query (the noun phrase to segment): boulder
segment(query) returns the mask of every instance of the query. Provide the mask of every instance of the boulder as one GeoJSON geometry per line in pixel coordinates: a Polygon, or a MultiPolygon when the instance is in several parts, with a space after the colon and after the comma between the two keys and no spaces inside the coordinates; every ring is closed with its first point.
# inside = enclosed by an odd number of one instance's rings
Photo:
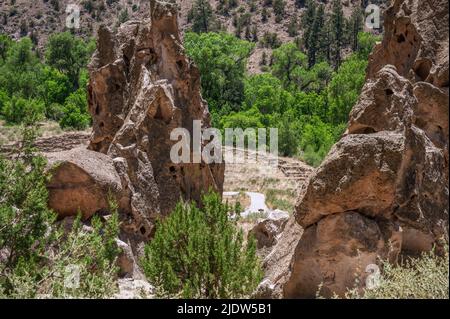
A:
{"type": "Polygon", "coordinates": [[[283,231],[280,235],[276,243],[272,248],[263,261],[263,269],[266,276],[256,290],[254,296],[256,298],[283,298],[283,288],[285,284],[289,279],[290,275],[290,264],[295,251],[295,249],[303,233],[303,228],[296,222],[294,217],[292,215],[286,223],[283,231]]]}
{"type": "Polygon", "coordinates": [[[78,148],[67,151],[50,153],[46,154],[51,172],[51,178],[47,185],[49,192],[48,205],[61,217],[72,216],[80,212],[84,219],[88,219],[95,213],[109,208],[109,196],[126,206],[126,199],[122,199],[123,194],[123,190],[120,178],[114,167],[112,159],[104,154],[81,148],[78,148]]]}
{"type": "Polygon", "coordinates": [[[397,177],[397,171],[401,168],[403,155],[405,151],[405,140],[401,134],[383,131],[378,133],[366,135],[361,134],[347,135],[333,147],[326,159],[318,169],[303,192],[296,207],[295,215],[297,220],[304,228],[318,222],[323,216],[349,211],[357,211],[372,217],[389,217],[395,196],[397,177]]]}
{"type": "Polygon", "coordinates": [[[392,256],[397,255],[401,244],[398,240],[399,228],[392,232],[395,226],[383,228],[374,220],[356,212],[349,212],[329,215],[321,219],[318,223],[306,228],[292,258],[290,278],[284,286],[283,293],[284,298],[314,298],[318,292],[318,287],[322,284],[320,295],[326,297],[332,297],[335,293],[342,296],[348,288],[353,287],[358,282],[365,282],[367,275],[365,269],[370,265],[376,265],[378,256],[386,256],[390,248],[392,256]],[[388,247],[387,242],[390,242],[393,247],[388,247]],[[387,229],[392,230],[387,233],[387,229]]]}

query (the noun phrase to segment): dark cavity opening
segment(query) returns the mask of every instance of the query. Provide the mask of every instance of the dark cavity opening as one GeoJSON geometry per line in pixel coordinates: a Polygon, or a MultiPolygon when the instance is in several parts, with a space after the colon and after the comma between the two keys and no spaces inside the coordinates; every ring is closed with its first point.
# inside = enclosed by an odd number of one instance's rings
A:
{"type": "Polygon", "coordinates": [[[406,40],[405,36],[403,34],[399,34],[401,35],[397,36],[397,42],[400,43],[405,42],[406,40]]]}

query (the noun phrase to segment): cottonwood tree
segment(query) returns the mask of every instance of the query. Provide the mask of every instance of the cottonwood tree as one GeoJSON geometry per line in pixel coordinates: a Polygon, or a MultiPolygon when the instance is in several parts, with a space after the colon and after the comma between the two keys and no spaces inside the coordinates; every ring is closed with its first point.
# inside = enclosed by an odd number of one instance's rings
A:
{"type": "Polygon", "coordinates": [[[57,69],[68,76],[75,90],[79,87],[79,76],[82,69],[87,63],[89,56],[89,49],[83,40],[74,36],[68,32],[64,32],[50,36],[46,52],[46,60],[47,64],[57,69]]]}

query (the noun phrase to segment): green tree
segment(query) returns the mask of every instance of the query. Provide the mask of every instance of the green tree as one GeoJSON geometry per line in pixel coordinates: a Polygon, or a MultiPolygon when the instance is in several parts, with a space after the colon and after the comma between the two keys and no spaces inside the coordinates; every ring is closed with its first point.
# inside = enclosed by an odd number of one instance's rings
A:
{"type": "Polygon", "coordinates": [[[289,156],[291,157],[297,154],[299,146],[300,136],[300,127],[298,122],[294,116],[293,117],[293,112],[289,111],[282,115],[276,115],[272,120],[272,125],[278,129],[278,148],[280,155],[285,156],[289,156]]]}
{"type": "Polygon", "coordinates": [[[381,40],[380,36],[371,35],[373,34],[366,32],[359,32],[358,35],[358,45],[357,54],[359,59],[364,60],[368,60],[368,58],[373,48],[377,42],[381,40]]]}
{"type": "Polygon", "coordinates": [[[248,128],[260,128],[264,127],[262,120],[262,116],[260,112],[255,106],[247,110],[238,112],[232,112],[229,114],[222,116],[220,120],[220,127],[225,128],[241,128],[244,130],[248,128]]]}
{"type": "Polygon", "coordinates": [[[261,12],[261,20],[263,23],[267,22],[268,18],[268,13],[266,8],[264,7],[261,12]]]}
{"type": "Polygon", "coordinates": [[[321,90],[328,83],[331,73],[328,64],[324,62],[315,65],[310,69],[308,65],[308,58],[298,47],[295,43],[286,43],[279,48],[273,51],[273,58],[272,73],[281,80],[283,87],[291,91],[304,90],[308,91],[315,90],[321,90]]]}
{"type": "Polygon", "coordinates": [[[327,121],[327,100],[326,89],[321,92],[297,92],[294,96],[295,101],[294,103],[295,117],[300,118],[306,115],[310,116],[315,115],[319,117],[324,121],[327,121]]]}
{"type": "Polygon", "coordinates": [[[273,8],[275,16],[275,21],[278,23],[282,20],[285,14],[285,1],[283,0],[274,0],[273,4],[273,8]]]}
{"type": "Polygon", "coordinates": [[[307,44],[308,65],[310,67],[314,66],[317,60],[317,54],[320,49],[319,44],[320,46],[320,36],[322,35],[324,24],[324,16],[325,14],[323,5],[320,5],[315,14],[313,23],[308,33],[307,44]]]}
{"type": "Polygon", "coordinates": [[[293,98],[290,93],[284,90],[281,82],[279,79],[268,73],[264,73],[251,76],[245,81],[245,97],[242,108],[245,110],[256,108],[260,114],[283,113],[289,108],[293,102],[293,98]]]}
{"type": "Polygon", "coordinates": [[[9,36],[8,36],[4,34],[0,34],[0,65],[5,61],[7,53],[12,44],[12,41],[9,36]]]}
{"type": "Polygon", "coordinates": [[[220,196],[214,193],[210,193],[203,197],[202,208],[197,208],[194,203],[190,205],[179,203],[171,214],[163,221],[158,224],[154,238],[145,248],[145,255],[142,261],[144,271],[149,280],[159,288],[161,295],[173,297],[196,298],[232,298],[247,297],[255,289],[262,277],[262,272],[259,260],[256,255],[256,246],[255,241],[251,236],[245,245],[242,231],[238,229],[236,223],[230,220],[229,213],[233,210],[226,205],[222,204],[220,196]]]}
{"type": "Polygon", "coordinates": [[[244,82],[246,66],[246,62],[255,44],[238,39],[230,34],[222,33],[204,33],[200,34],[192,33],[187,33],[185,37],[185,47],[188,55],[194,60],[200,71],[203,97],[207,100],[211,111],[214,114],[222,114],[226,113],[230,110],[239,110],[244,96],[244,82]]]}
{"type": "Polygon", "coordinates": [[[66,99],[70,93],[71,84],[68,77],[56,69],[46,66],[42,70],[42,74],[40,83],[39,88],[39,95],[43,100],[45,104],[46,113],[46,117],[50,119],[57,119],[55,115],[50,106],[54,104],[63,105],[66,99]]]}
{"type": "Polygon", "coordinates": [[[314,116],[303,126],[300,141],[300,146],[303,152],[303,159],[310,165],[317,167],[322,161],[328,153],[331,147],[335,142],[335,134],[333,125],[322,122],[318,116],[314,116]]]}
{"type": "Polygon", "coordinates": [[[192,31],[197,33],[215,31],[212,28],[212,24],[214,20],[213,11],[209,1],[205,0],[196,0],[194,3],[190,13],[192,21],[192,31]]]}
{"type": "Polygon", "coordinates": [[[41,65],[33,49],[33,44],[29,38],[25,37],[20,40],[11,44],[6,55],[6,61],[0,68],[0,87],[4,89],[9,95],[23,96],[25,98],[29,98],[36,97],[38,93],[37,87],[39,85],[41,69],[41,65]]]}
{"type": "Polygon", "coordinates": [[[329,122],[336,124],[347,122],[349,113],[354,104],[356,103],[365,80],[365,70],[367,66],[367,60],[358,59],[356,55],[353,55],[344,61],[332,78],[328,87],[329,111],[329,122]]]}
{"type": "Polygon", "coordinates": [[[345,20],[343,12],[342,5],[340,0],[333,0],[332,9],[331,23],[332,57],[333,66],[337,70],[342,62],[341,51],[343,47],[344,37],[344,28],[345,20]]]}
{"type": "Polygon", "coordinates": [[[46,53],[46,60],[47,64],[57,69],[62,73],[67,75],[72,84],[74,89],[78,89],[79,85],[78,81],[81,69],[86,66],[89,56],[88,45],[81,39],[76,37],[67,31],[62,33],[58,33],[50,36],[47,46],[46,53]]]}
{"type": "Polygon", "coordinates": [[[288,26],[288,33],[290,37],[294,37],[298,35],[298,25],[297,16],[295,15],[294,14],[291,18],[290,22],[288,26]]]}
{"type": "Polygon", "coordinates": [[[357,6],[353,11],[349,22],[350,24],[350,41],[353,52],[358,50],[358,43],[359,45],[358,37],[359,33],[363,30],[363,18],[364,16],[361,7],[357,6]]]}
{"type": "Polygon", "coordinates": [[[309,41],[311,37],[311,33],[316,13],[316,5],[314,1],[312,0],[307,0],[305,5],[307,9],[303,12],[301,21],[303,30],[304,30],[303,37],[305,39],[304,44],[305,48],[308,49],[309,41]]]}
{"type": "Polygon", "coordinates": [[[69,95],[65,102],[63,110],[63,115],[60,120],[59,123],[62,128],[71,128],[79,130],[83,130],[89,126],[91,118],[87,110],[87,102],[86,89],[81,88],[69,95]]]}

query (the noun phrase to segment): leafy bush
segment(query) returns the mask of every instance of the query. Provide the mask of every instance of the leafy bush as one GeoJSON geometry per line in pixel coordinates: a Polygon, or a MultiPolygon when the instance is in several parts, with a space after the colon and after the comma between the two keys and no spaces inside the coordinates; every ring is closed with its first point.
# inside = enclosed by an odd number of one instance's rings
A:
{"type": "Polygon", "coordinates": [[[59,122],[61,128],[71,128],[73,129],[82,130],[88,127],[90,123],[90,118],[88,114],[82,113],[76,105],[69,103],[63,107],[63,115],[59,122]]]}
{"type": "Polygon", "coordinates": [[[346,295],[347,298],[380,299],[449,299],[449,261],[448,244],[445,245],[445,253],[441,255],[436,254],[435,250],[428,252],[424,252],[420,257],[416,258],[409,257],[404,262],[394,266],[386,261],[382,261],[382,273],[378,287],[371,289],[364,289],[362,293],[356,289],[350,290],[346,295]]]}
{"type": "Polygon", "coordinates": [[[80,88],[69,96],[66,100],[63,110],[63,115],[59,122],[61,128],[71,128],[81,130],[87,128],[90,124],[91,118],[87,110],[87,101],[86,92],[84,88],[80,88]]]}
{"type": "Polygon", "coordinates": [[[32,114],[42,118],[44,114],[45,108],[43,103],[39,100],[27,99],[20,97],[13,96],[9,101],[7,101],[3,107],[2,114],[6,121],[10,123],[18,124],[23,122],[26,117],[32,114]]]}
{"type": "Polygon", "coordinates": [[[88,231],[82,229],[79,216],[75,221],[71,230],[66,231],[55,223],[56,216],[47,206],[48,194],[46,186],[49,175],[46,170],[46,162],[44,158],[35,154],[32,146],[36,133],[36,128],[30,124],[27,116],[20,149],[14,155],[13,160],[0,157],[0,298],[21,298],[54,297],[60,298],[79,297],[97,298],[112,296],[116,289],[115,279],[117,274],[115,260],[119,252],[115,240],[118,234],[118,216],[116,206],[111,204],[111,217],[103,224],[97,216],[91,220],[92,230],[88,231]],[[65,285],[68,270],[72,267],[76,267],[80,277],[79,287],[72,287],[65,285]]]}
{"type": "Polygon", "coordinates": [[[194,204],[190,205],[179,203],[173,212],[163,221],[158,224],[154,239],[145,247],[145,256],[142,261],[143,268],[146,275],[160,290],[160,294],[164,296],[192,298],[234,298],[248,296],[256,287],[262,277],[262,273],[259,261],[256,255],[256,247],[254,239],[250,238],[245,246],[242,231],[237,229],[235,222],[231,221],[228,215],[230,207],[221,203],[221,197],[213,192],[203,197],[203,208],[199,209],[194,204]]]}

